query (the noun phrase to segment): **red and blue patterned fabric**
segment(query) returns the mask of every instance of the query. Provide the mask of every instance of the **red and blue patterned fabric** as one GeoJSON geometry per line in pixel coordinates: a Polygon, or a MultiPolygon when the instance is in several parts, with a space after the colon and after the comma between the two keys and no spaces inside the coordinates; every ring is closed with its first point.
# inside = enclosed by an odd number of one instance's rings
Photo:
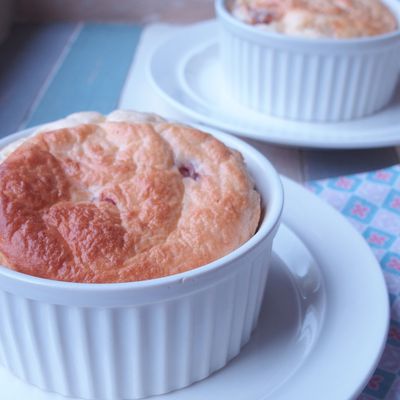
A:
{"type": "Polygon", "coordinates": [[[393,400],[400,400],[400,164],[386,169],[372,172],[317,181],[307,182],[307,187],[342,213],[363,236],[366,240],[379,261],[384,274],[388,289],[391,307],[391,319],[389,333],[385,349],[377,369],[358,400],[374,400],[378,399],[393,400]]]}

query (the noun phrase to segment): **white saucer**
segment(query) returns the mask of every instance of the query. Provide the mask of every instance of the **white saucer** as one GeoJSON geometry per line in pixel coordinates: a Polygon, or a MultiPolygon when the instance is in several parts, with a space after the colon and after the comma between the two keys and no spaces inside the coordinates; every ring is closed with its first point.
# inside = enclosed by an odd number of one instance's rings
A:
{"type": "Polygon", "coordinates": [[[226,130],[239,135],[263,141],[287,145],[322,148],[367,148],[398,145],[400,141],[400,88],[391,105],[384,110],[372,116],[354,121],[339,123],[308,123],[285,120],[267,116],[238,105],[227,95],[218,62],[217,25],[215,21],[208,21],[193,26],[180,28],[167,38],[153,53],[149,63],[150,78],[160,95],[178,111],[199,122],[226,130]]]}
{"type": "MultiPolygon", "coordinates": [[[[363,239],[340,214],[296,183],[283,177],[286,200],[283,219],[285,225],[281,227],[274,244],[275,255],[266,291],[266,298],[258,326],[250,342],[235,360],[226,367],[205,380],[179,391],[156,398],[162,400],[219,400],[224,399],[239,400],[291,400],[296,399],[319,400],[349,400],[362,390],[376,366],[384,347],[388,327],[389,315],[388,297],[383,277],[378,263],[363,239]]],[[[19,381],[4,369],[0,368],[1,400],[63,400],[61,396],[43,392],[19,381]]]]}

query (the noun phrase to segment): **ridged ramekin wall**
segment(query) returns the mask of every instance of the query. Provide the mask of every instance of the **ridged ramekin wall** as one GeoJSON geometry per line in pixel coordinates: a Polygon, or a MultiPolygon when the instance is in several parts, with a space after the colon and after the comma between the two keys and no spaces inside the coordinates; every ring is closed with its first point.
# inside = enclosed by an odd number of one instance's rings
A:
{"type": "Polygon", "coordinates": [[[186,386],[207,376],[222,367],[239,353],[241,347],[248,341],[257,319],[268,268],[265,258],[266,250],[261,250],[252,260],[237,266],[238,271],[227,278],[195,293],[180,298],[142,306],[114,307],[89,307],[49,304],[2,291],[0,297],[2,323],[0,327],[0,341],[6,367],[22,379],[41,388],[68,396],[95,399],[121,399],[138,398],[163,393],[186,386]]]}
{"type": "MultiPolygon", "coordinates": [[[[400,31],[375,37],[342,40],[328,39],[312,39],[293,37],[267,32],[236,20],[226,8],[226,0],[216,0],[216,11],[221,28],[220,39],[221,62],[227,90],[237,102],[247,107],[269,115],[297,120],[325,122],[330,121],[341,121],[364,117],[381,109],[389,102],[396,87],[400,70],[400,31]]],[[[400,15],[400,2],[396,0],[387,0],[388,4],[396,15],[400,15]]]]}
{"type": "Polygon", "coordinates": [[[257,322],[268,272],[273,238],[278,227],[283,201],[281,184],[273,168],[263,156],[240,140],[222,134],[218,137],[232,147],[240,149],[246,161],[267,208],[266,214],[255,236],[234,252],[204,267],[173,276],[149,281],[119,284],[90,285],[52,281],[32,277],[0,266],[0,358],[5,367],[23,380],[48,391],[52,391],[68,396],[100,400],[133,399],[164,393],[187,386],[206,377],[223,366],[236,355],[248,340],[257,322]]]}

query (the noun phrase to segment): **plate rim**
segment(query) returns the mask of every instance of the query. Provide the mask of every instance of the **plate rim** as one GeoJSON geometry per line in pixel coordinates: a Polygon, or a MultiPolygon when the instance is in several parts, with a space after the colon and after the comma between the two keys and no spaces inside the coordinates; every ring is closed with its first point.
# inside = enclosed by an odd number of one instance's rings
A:
{"type": "MultiPolygon", "coordinates": [[[[311,192],[299,184],[288,178],[282,176],[282,180],[285,192],[291,191],[297,194],[296,200],[299,201],[299,197],[305,197],[312,200],[315,214],[317,214],[317,209],[319,208],[325,211],[329,210],[329,212],[336,221],[340,224],[342,228],[347,230],[365,251],[371,260],[371,267],[374,263],[374,273],[378,276],[379,282],[373,281],[381,286],[381,302],[382,312],[381,316],[383,320],[381,328],[380,340],[375,343],[375,356],[371,359],[368,367],[364,366],[364,378],[354,385],[354,389],[347,395],[346,399],[353,399],[362,392],[376,369],[382,356],[386,345],[388,332],[390,325],[390,305],[388,292],[383,272],[378,261],[367,243],[361,235],[340,212],[311,192]]],[[[304,234],[304,230],[300,233],[295,229],[291,223],[287,221],[287,216],[284,207],[284,212],[282,222],[300,239],[316,260],[319,266],[319,261],[316,255],[314,246],[310,246],[305,239],[304,234]]],[[[328,306],[326,312],[325,319],[329,319],[329,305],[327,300],[328,306]]],[[[324,278],[325,285],[325,289],[328,290],[329,282],[324,278]]],[[[308,357],[311,358],[313,353],[316,349],[314,348],[308,357]]],[[[325,267],[321,267],[322,273],[325,267]]],[[[331,399],[336,400],[336,396],[331,399]]],[[[316,243],[315,247],[319,247],[316,243]]],[[[324,333],[320,332],[320,336],[324,333]]],[[[317,340],[316,346],[319,344],[317,340]]]]}

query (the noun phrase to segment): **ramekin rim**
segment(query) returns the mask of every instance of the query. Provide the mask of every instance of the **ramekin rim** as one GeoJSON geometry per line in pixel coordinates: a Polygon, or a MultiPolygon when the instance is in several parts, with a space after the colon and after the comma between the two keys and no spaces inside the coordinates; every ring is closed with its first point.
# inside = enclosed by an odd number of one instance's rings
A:
{"type": "MultiPolygon", "coordinates": [[[[248,253],[255,249],[272,233],[279,223],[283,208],[284,195],[282,183],[277,172],[269,160],[256,149],[242,140],[234,136],[218,130],[194,124],[192,126],[202,129],[206,132],[210,133],[218,139],[225,143],[225,140],[233,142],[240,146],[240,150],[244,155],[248,155],[256,160],[257,164],[261,164],[264,176],[268,176],[268,181],[273,189],[270,191],[273,193],[268,202],[268,213],[264,215],[258,230],[251,238],[239,247],[226,255],[205,265],[180,273],[158,278],[140,281],[112,283],[86,283],[61,281],[42,278],[13,270],[0,264],[0,277],[11,279],[21,284],[44,288],[60,290],[70,293],[108,293],[117,291],[154,289],[152,288],[168,286],[201,277],[223,267],[244,256],[248,253]]],[[[34,127],[18,132],[13,135],[31,132],[36,128],[34,127]]],[[[0,139],[0,144],[11,136],[0,139]]]]}
{"type": "MultiPolygon", "coordinates": [[[[378,35],[344,39],[328,38],[314,38],[293,36],[282,34],[275,32],[271,32],[256,28],[236,18],[227,10],[226,3],[227,0],[215,0],[215,9],[217,17],[234,27],[256,38],[275,40],[287,44],[291,43],[295,44],[319,47],[320,46],[326,46],[346,48],[347,47],[357,45],[369,45],[379,43],[389,42],[397,39],[400,40],[400,1],[393,2],[393,6],[398,7],[398,13],[393,13],[397,21],[397,30],[387,33],[378,35]]],[[[386,5],[388,0],[385,0],[386,5]]]]}

